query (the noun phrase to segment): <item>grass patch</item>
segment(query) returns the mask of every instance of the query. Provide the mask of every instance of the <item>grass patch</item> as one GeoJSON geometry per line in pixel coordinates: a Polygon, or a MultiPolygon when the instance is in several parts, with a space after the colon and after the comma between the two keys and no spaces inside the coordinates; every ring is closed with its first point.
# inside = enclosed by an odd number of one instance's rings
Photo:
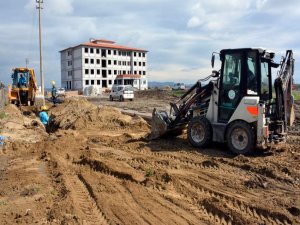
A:
{"type": "Polygon", "coordinates": [[[5,112],[1,111],[3,112],[0,112],[0,120],[3,119],[7,116],[5,112]]]}
{"type": "Polygon", "coordinates": [[[175,97],[180,97],[187,91],[185,90],[172,90],[171,95],[175,97]]]}
{"type": "Polygon", "coordinates": [[[146,170],[146,174],[145,175],[146,177],[150,177],[154,176],[155,173],[153,169],[150,168],[146,170]]]}
{"type": "Polygon", "coordinates": [[[293,93],[292,93],[294,97],[294,100],[300,100],[300,91],[293,91],[293,93]]]}

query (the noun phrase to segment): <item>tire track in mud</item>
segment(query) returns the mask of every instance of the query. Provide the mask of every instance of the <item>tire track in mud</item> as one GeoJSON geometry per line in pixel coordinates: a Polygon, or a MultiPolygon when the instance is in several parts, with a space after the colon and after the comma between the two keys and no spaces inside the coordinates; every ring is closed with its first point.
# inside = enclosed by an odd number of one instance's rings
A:
{"type": "MultiPolygon", "coordinates": [[[[270,224],[268,223],[275,224],[292,224],[292,221],[285,215],[281,213],[277,212],[271,212],[271,213],[266,210],[262,208],[254,207],[249,205],[243,201],[219,192],[214,191],[202,185],[198,184],[197,185],[187,181],[179,180],[183,187],[189,192],[193,192],[201,196],[205,196],[216,199],[225,203],[231,208],[235,209],[239,213],[246,215],[246,216],[255,218],[259,222],[270,224]]],[[[220,215],[215,215],[215,217],[220,217],[220,215]]],[[[213,208],[212,206],[209,207],[213,208]]],[[[212,210],[215,211],[217,210],[212,210]]]]}
{"type": "Polygon", "coordinates": [[[80,212],[85,216],[84,221],[89,223],[90,224],[101,224],[106,225],[110,224],[108,220],[107,220],[105,216],[97,205],[96,201],[93,196],[94,196],[89,185],[88,185],[86,181],[82,176],[83,175],[77,175],[75,176],[68,176],[70,188],[71,189],[74,196],[75,204],[79,208],[80,212]]]}

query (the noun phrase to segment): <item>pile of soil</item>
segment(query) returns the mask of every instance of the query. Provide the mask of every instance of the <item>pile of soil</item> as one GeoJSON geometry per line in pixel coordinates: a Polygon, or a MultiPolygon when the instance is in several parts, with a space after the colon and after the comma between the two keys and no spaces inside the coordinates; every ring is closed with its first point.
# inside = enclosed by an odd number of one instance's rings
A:
{"type": "Polygon", "coordinates": [[[66,130],[68,129],[79,130],[85,128],[101,128],[105,129],[124,128],[146,131],[150,130],[147,122],[142,118],[137,116],[133,117],[125,115],[115,108],[106,106],[102,107],[98,107],[84,99],[69,99],[62,104],[58,106],[51,109],[50,112],[51,118],[49,126],[51,131],[55,131],[58,129],[62,129],[66,130]]]}
{"type": "Polygon", "coordinates": [[[294,103],[295,116],[295,120],[293,126],[289,128],[289,133],[292,134],[296,135],[300,134],[300,100],[296,100],[294,103]]]}
{"type": "Polygon", "coordinates": [[[171,100],[175,98],[171,95],[171,90],[153,89],[149,89],[147,90],[139,91],[135,92],[135,97],[138,98],[145,98],[162,99],[169,99],[171,100]]]}

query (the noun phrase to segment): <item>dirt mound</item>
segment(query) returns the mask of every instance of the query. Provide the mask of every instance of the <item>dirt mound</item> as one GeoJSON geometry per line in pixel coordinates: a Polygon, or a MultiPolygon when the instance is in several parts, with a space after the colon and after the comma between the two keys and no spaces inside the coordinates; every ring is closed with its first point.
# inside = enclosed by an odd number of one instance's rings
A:
{"type": "Polygon", "coordinates": [[[147,90],[139,91],[135,92],[135,97],[140,98],[145,98],[162,99],[174,99],[174,98],[171,94],[171,90],[152,89],[151,89],[147,90]]]}
{"type": "Polygon", "coordinates": [[[78,130],[84,128],[92,128],[115,129],[132,129],[145,131],[149,131],[149,126],[146,121],[141,118],[137,116],[133,117],[125,115],[115,108],[111,107],[98,107],[84,99],[71,99],[62,104],[50,110],[51,118],[50,124],[49,126],[51,131],[55,131],[60,128],[61,129],[74,129],[78,130]]]}

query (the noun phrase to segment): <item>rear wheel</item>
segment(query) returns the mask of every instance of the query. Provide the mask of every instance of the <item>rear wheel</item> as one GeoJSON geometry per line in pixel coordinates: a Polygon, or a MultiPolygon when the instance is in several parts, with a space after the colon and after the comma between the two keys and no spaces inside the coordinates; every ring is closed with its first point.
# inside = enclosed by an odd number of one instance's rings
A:
{"type": "Polygon", "coordinates": [[[228,147],[233,153],[238,154],[242,154],[246,155],[251,153],[254,151],[255,145],[255,136],[253,128],[247,123],[242,121],[236,121],[229,125],[229,126],[226,133],[227,133],[226,138],[228,147]]]}
{"type": "Polygon", "coordinates": [[[204,117],[195,117],[189,122],[188,127],[188,139],[192,146],[197,147],[206,147],[211,143],[212,139],[212,130],[210,122],[204,117]]]}

